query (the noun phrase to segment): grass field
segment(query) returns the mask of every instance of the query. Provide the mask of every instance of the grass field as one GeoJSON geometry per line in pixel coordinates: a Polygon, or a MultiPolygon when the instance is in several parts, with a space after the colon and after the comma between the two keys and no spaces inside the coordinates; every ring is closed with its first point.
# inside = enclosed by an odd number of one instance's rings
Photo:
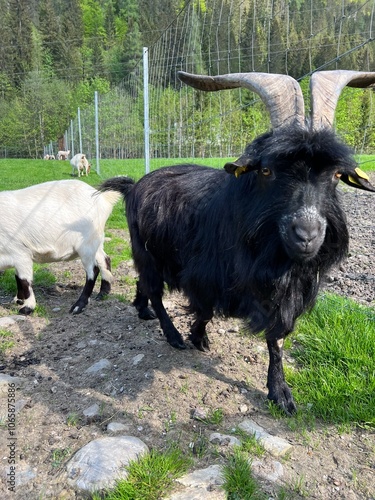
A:
{"type": "MultiPolygon", "coordinates": [[[[355,302],[330,294],[320,296],[315,310],[299,319],[296,330],[286,344],[286,348],[296,361],[295,366],[286,368],[286,377],[293,390],[299,409],[297,416],[287,419],[291,430],[312,429],[318,419],[321,423],[331,423],[347,431],[357,426],[375,428],[375,308],[359,306],[355,302]]],[[[108,493],[107,499],[158,499],[162,492],[167,492],[174,479],[190,466],[175,449],[167,453],[152,452],[146,459],[131,466],[129,480],[120,484],[117,490],[108,493]],[[152,479],[153,491],[146,498],[142,484],[148,486],[152,479]]],[[[69,161],[19,160],[0,160],[0,191],[18,189],[46,181],[72,178],[69,161]]],[[[259,487],[253,480],[248,460],[248,450],[236,450],[226,467],[224,488],[230,498],[266,498],[259,487]]],[[[94,170],[83,181],[96,187],[105,179],[117,175],[128,175],[138,180],[144,173],[144,165],[142,160],[103,160],[100,165],[101,173],[100,177],[94,170]]],[[[111,233],[111,241],[106,243],[105,251],[111,256],[113,268],[122,260],[131,258],[130,250],[121,238],[116,238],[111,233]]],[[[107,230],[126,229],[123,204],[119,201],[107,223],[107,230]]],[[[0,288],[10,294],[9,287],[14,287],[13,269],[0,274],[0,288]]],[[[364,156],[359,159],[363,171],[375,170],[375,156],[364,156]]],[[[8,332],[2,331],[0,335],[0,350],[12,349],[12,339],[8,332]]],[[[36,266],[40,272],[35,275],[41,285],[51,279],[50,273],[43,274],[43,266],[36,266]]],[[[220,167],[226,160],[194,161],[220,167]]],[[[286,418],[271,406],[271,413],[277,418],[286,418]]],[[[277,499],[286,498],[279,492],[277,499]]],[[[177,163],[171,161],[164,165],[177,163]]]]}

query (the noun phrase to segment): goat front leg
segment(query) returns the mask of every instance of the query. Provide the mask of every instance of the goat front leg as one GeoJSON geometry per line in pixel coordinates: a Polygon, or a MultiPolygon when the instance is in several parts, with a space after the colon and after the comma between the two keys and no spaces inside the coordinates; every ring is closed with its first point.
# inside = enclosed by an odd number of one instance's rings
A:
{"type": "Polygon", "coordinates": [[[15,277],[17,286],[17,294],[13,301],[23,306],[19,311],[20,314],[27,315],[32,314],[36,306],[36,301],[34,293],[31,284],[31,280],[26,278],[20,278],[16,273],[15,277]]]}
{"type": "Polygon", "coordinates": [[[283,362],[282,363],[284,338],[280,338],[278,339],[267,339],[267,343],[269,354],[269,363],[267,383],[267,387],[269,391],[268,395],[268,399],[272,401],[285,412],[289,416],[295,413],[297,410],[296,406],[294,402],[291,390],[287,384],[284,377],[283,362]]]}

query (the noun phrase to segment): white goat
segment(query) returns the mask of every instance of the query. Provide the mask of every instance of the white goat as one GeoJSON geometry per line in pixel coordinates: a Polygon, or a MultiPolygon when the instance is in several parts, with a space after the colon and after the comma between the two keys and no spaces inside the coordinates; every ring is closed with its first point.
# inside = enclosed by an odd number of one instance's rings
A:
{"type": "Polygon", "coordinates": [[[110,259],[105,253],[103,248],[105,224],[115,204],[122,195],[114,190],[100,192],[86,183],[79,180],[62,180],[43,183],[19,190],[0,192],[0,270],[13,267],[16,271],[17,294],[14,301],[23,306],[19,312],[23,314],[31,314],[35,308],[36,300],[32,289],[33,269],[33,262],[42,263],[73,260],[80,257],[86,273],[86,282],[80,297],[71,307],[70,312],[77,315],[87,305],[100,270],[101,276],[101,284],[98,299],[102,298],[110,292],[112,277],[110,266],[110,259]]]}
{"type": "Polygon", "coordinates": [[[70,150],[64,151],[60,150],[62,151],[58,151],[57,155],[57,159],[60,160],[64,160],[68,159],[69,153],[70,155],[70,150]]]}
{"type": "Polygon", "coordinates": [[[72,175],[76,174],[75,173],[75,170],[77,170],[79,178],[81,174],[85,174],[87,176],[90,171],[91,166],[88,161],[85,154],[79,153],[78,152],[70,161],[71,166],[72,164],[72,175]]]}

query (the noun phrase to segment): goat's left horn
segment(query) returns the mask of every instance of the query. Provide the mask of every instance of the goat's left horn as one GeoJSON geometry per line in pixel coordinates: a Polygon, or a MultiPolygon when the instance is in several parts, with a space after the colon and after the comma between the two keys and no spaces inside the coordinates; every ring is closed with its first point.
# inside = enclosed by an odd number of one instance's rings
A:
{"type": "Polygon", "coordinates": [[[266,106],[270,114],[272,127],[275,129],[283,125],[294,122],[303,125],[305,120],[303,95],[300,87],[297,81],[290,76],[286,75],[263,73],[237,73],[214,76],[196,75],[180,71],[178,73],[179,79],[186,84],[203,91],[216,91],[241,87],[246,88],[258,94],[266,106]]]}
{"type": "Polygon", "coordinates": [[[316,129],[327,127],[332,127],[336,108],[341,92],[345,86],[360,88],[370,88],[375,86],[375,72],[365,72],[345,70],[334,70],[330,71],[319,71],[312,74],[310,81],[311,109],[311,128],[316,129]]]}

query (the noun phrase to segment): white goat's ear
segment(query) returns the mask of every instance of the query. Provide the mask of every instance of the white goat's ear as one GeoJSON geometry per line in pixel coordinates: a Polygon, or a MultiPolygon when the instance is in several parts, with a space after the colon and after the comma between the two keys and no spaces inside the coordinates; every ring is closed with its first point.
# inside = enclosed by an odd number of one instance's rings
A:
{"type": "Polygon", "coordinates": [[[350,173],[346,173],[341,175],[340,180],[351,186],[355,188],[373,192],[375,192],[375,187],[370,182],[368,175],[357,167],[352,171],[350,173]]]}

